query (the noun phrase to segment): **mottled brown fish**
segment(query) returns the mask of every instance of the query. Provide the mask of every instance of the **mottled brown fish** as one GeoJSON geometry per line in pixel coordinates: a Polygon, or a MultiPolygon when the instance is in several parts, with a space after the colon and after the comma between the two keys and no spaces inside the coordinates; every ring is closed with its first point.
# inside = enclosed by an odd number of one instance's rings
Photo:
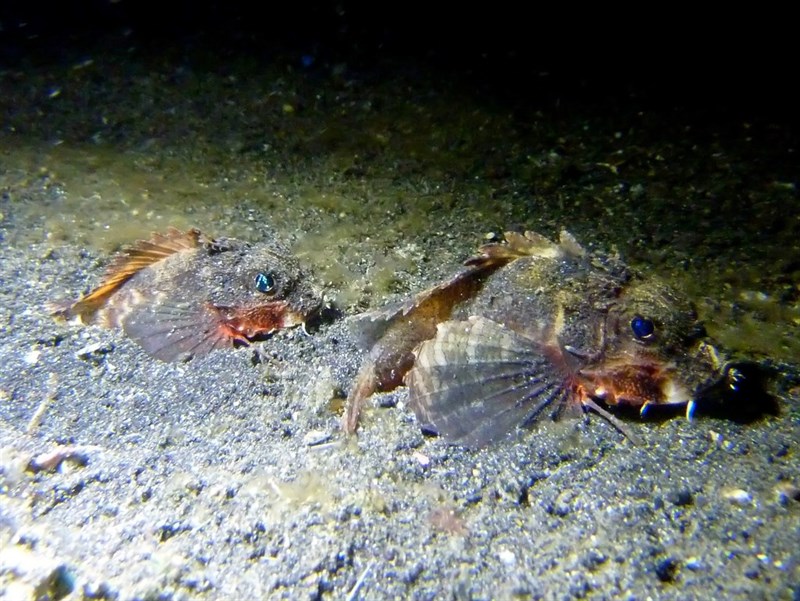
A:
{"type": "Polygon", "coordinates": [[[304,324],[319,308],[321,303],[295,258],[278,244],[251,244],[232,239],[213,239],[194,229],[183,232],[171,227],[165,234],[154,233],[149,241],[139,240],[114,258],[100,284],[93,290],[76,301],[55,303],[51,307],[56,316],[109,327],[120,327],[150,355],[165,361],[173,361],[206,354],[214,349],[239,343],[244,344],[281,329],[304,324]]]}
{"type": "Polygon", "coordinates": [[[479,448],[544,415],[578,414],[590,407],[632,438],[631,433],[603,407],[624,406],[644,410],[655,405],[687,405],[690,414],[697,392],[720,377],[721,369],[715,354],[701,341],[704,332],[690,303],[659,280],[638,275],[613,256],[588,253],[565,231],[557,244],[531,231],[524,234],[510,232],[503,242],[484,245],[451,280],[425,291],[403,303],[367,315],[359,320],[366,343],[372,346],[347,401],[343,427],[348,432],[355,432],[361,407],[372,392],[390,390],[405,382],[409,389],[410,404],[421,424],[453,442],[479,448]]]}

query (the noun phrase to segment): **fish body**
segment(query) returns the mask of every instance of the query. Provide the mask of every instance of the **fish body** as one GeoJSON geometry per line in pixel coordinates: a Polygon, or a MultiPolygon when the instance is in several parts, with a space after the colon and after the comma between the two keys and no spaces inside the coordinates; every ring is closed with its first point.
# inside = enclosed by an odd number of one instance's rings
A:
{"type": "Polygon", "coordinates": [[[194,229],[183,232],[172,228],[163,234],[154,234],[148,241],[139,241],[122,251],[111,263],[104,278],[96,288],[76,301],[57,303],[52,306],[54,315],[109,327],[120,327],[149,354],[161,360],[172,361],[205,354],[216,348],[252,341],[280,329],[301,325],[319,309],[321,302],[295,258],[279,244],[251,244],[233,239],[213,239],[194,229]]]}
{"type": "Polygon", "coordinates": [[[481,447],[544,415],[578,414],[588,408],[600,413],[633,439],[632,435],[605,407],[624,406],[644,410],[655,405],[689,405],[697,391],[714,377],[719,367],[700,345],[702,331],[691,303],[662,282],[633,272],[617,257],[588,253],[565,231],[558,244],[530,231],[524,234],[506,233],[504,242],[483,246],[454,278],[397,306],[363,317],[363,327],[372,346],[348,400],[344,426],[347,431],[355,431],[359,406],[373,391],[390,389],[402,383],[408,384],[411,406],[421,424],[453,442],[481,447]]]}

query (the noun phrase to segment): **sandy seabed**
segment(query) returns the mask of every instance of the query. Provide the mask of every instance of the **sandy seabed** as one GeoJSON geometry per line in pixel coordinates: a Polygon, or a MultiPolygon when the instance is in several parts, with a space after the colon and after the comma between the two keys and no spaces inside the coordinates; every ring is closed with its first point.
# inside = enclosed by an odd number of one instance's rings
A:
{"type": "Polygon", "coordinates": [[[0,72],[0,101],[5,117],[0,138],[0,324],[0,596],[7,599],[443,598],[640,599],[797,599],[800,592],[800,473],[797,374],[789,368],[798,356],[797,195],[790,134],[766,120],[747,122],[644,107],[628,101],[520,106],[490,102],[464,85],[393,65],[380,72],[322,63],[308,69],[284,56],[267,65],[132,54],[117,60],[97,52],[67,64],[29,66],[0,72]],[[782,411],[747,425],[717,418],[628,423],[645,444],[637,448],[597,416],[540,425],[482,451],[469,451],[423,435],[408,407],[405,388],[374,396],[357,439],[346,439],[339,430],[339,409],[363,357],[347,318],[423,289],[452,273],[489,233],[522,227],[552,236],[565,226],[589,247],[618,250],[636,269],[661,275],[693,296],[712,336],[740,356],[785,366],[772,386],[782,411]],[[179,365],[156,362],[118,331],[54,323],[45,302],[85,291],[98,280],[110,253],[127,242],[170,225],[256,241],[274,236],[290,244],[341,313],[311,333],[288,330],[249,348],[224,350],[179,365]]]}

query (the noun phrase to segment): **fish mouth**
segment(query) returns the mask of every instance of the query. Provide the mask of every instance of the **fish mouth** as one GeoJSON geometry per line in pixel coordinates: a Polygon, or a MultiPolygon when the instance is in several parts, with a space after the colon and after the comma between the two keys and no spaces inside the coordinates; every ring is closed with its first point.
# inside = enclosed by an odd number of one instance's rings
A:
{"type": "Polygon", "coordinates": [[[576,374],[580,385],[586,395],[608,406],[617,407],[623,410],[637,410],[643,416],[653,407],[691,407],[692,395],[686,385],[681,382],[674,366],[649,362],[647,363],[626,363],[608,366],[593,370],[581,370],[576,374]]]}
{"type": "Polygon", "coordinates": [[[291,306],[285,300],[262,303],[252,307],[230,308],[218,308],[224,316],[219,325],[226,330],[229,336],[242,342],[256,340],[279,330],[300,326],[304,327],[309,318],[314,314],[314,310],[299,310],[291,306]]]}
{"type": "Polygon", "coordinates": [[[778,415],[778,400],[768,392],[766,383],[770,376],[769,370],[754,362],[738,361],[725,364],[693,389],[685,382],[676,366],[671,364],[650,363],[617,365],[596,370],[582,370],[578,372],[578,379],[585,393],[594,400],[621,410],[638,411],[640,415],[649,417],[673,415],[676,410],[683,410],[688,419],[698,416],[708,416],[743,422],[753,421],[766,414],[778,415]]]}

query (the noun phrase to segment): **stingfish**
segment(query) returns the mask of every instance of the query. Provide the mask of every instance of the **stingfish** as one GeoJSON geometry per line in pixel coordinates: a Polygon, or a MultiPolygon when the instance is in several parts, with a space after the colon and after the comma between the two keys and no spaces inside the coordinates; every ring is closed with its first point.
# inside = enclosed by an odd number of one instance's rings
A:
{"type": "Polygon", "coordinates": [[[321,308],[321,300],[294,256],[277,242],[254,244],[228,238],[212,238],[195,229],[184,231],[171,227],[164,233],[153,233],[150,239],[138,241],[122,250],[111,262],[98,286],[76,300],[53,302],[49,307],[53,316],[111,328],[120,327],[150,355],[164,361],[176,361],[204,355],[217,348],[249,343],[281,329],[302,325],[321,308]]]}
{"type": "Polygon", "coordinates": [[[481,448],[545,416],[578,415],[589,409],[601,415],[635,442],[637,437],[609,410],[632,407],[644,414],[654,406],[684,406],[690,416],[700,395],[731,373],[705,339],[705,332],[690,301],[656,277],[646,277],[630,269],[616,256],[587,252],[569,232],[562,231],[558,243],[534,232],[506,232],[503,241],[485,244],[454,277],[405,301],[362,316],[356,324],[369,351],[347,399],[342,426],[348,434],[356,431],[362,406],[373,392],[391,390],[404,384],[408,387],[410,405],[423,429],[435,432],[450,442],[481,448]]]}

